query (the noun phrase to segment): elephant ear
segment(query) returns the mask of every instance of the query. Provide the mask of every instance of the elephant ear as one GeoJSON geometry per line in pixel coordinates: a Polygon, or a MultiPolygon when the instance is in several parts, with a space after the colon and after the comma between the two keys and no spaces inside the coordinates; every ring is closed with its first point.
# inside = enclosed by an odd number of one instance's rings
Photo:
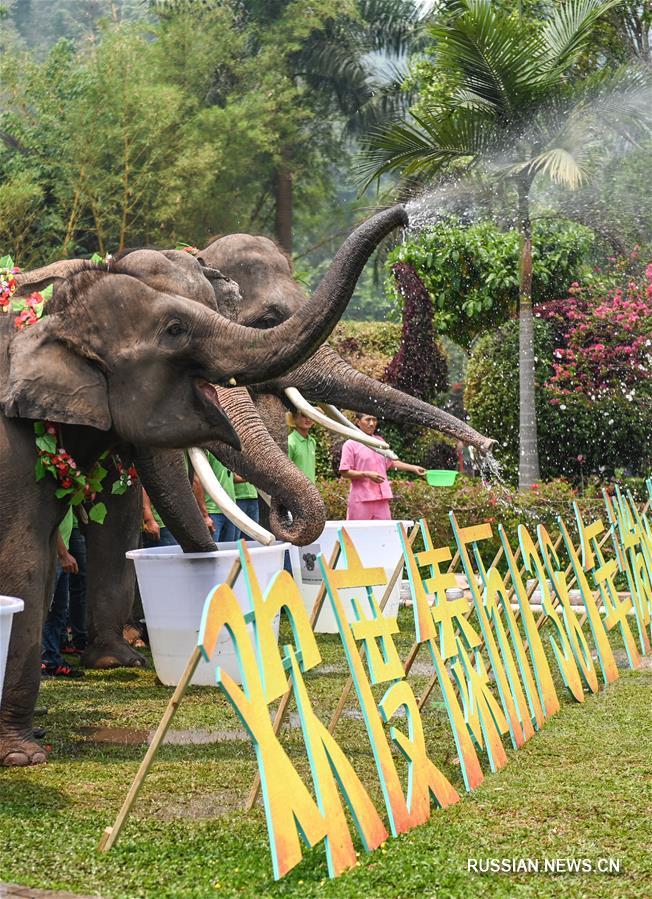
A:
{"type": "Polygon", "coordinates": [[[8,349],[8,364],[0,396],[0,404],[6,416],[39,420],[43,419],[65,424],[90,426],[105,431],[111,428],[107,382],[99,367],[81,353],[74,341],[62,334],[58,315],[50,315],[12,337],[8,349]]]}

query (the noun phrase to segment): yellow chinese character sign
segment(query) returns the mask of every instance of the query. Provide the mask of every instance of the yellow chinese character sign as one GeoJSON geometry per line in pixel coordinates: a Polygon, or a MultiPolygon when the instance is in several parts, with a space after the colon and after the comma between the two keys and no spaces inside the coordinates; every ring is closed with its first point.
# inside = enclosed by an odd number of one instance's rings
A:
{"type": "Polygon", "coordinates": [[[433,812],[460,801],[460,789],[470,791],[508,762],[507,749],[520,750],[558,710],[563,692],[579,703],[619,677],[611,641],[616,634],[632,669],[650,649],[652,613],[652,525],[629,495],[605,496],[606,521],[585,522],[577,507],[571,526],[560,519],[556,540],[543,525],[532,532],[520,525],[515,546],[499,526],[500,552],[489,560],[486,547],[494,536],[488,523],[462,527],[451,512],[454,547],[434,547],[425,520],[419,524],[418,548],[398,523],[412,608],[409,630],[413,648],[404,662],[397,649],[398,622],[383,611],[381,598],[387,581],[385,568],[365,566],[345,528],[339,532],[341,556],[332,569],[321,555],[319,563],[359,711],[362,744],[370,762],[362,764],[359,750],[353,763],[311,703],[309,686],[319,672],[321,654],[299,589],[287,572],[278,572],[263,592],[243,541],[238,550],[251,611],[244,613],[230,586],[218,585],[206,599],[198,646],[206,661],[211,657],[221,630],[227,628],[238,654],[240,685],[218,666],[215,679],[248,733],[256,753],[275,878],[281,878],[302,859],[302,847],[324,842],[330,876],[337,876],[356,863],[357,845],[370,853],[388,839],[424,823],[433,812]],[[301,775],[273,725],[269,706],[288,692],[296,707],[310,776],[301,775]],[[452,743],[428,747],[423,722],[428,697],[436,690],[452,743]],[[430,687],[421,698],[416,695],[408,676],[417,653],[424,650],[431,673],[430,687]],[[274,622],[284,612],[292,628],[293,644],[279,647],[274,622]],[[461,783],[455,786],[439,765],[452,752],[459,760],[461,783]],[[342,591],[359,591],[350,604],[342,599],[342,591]]]}

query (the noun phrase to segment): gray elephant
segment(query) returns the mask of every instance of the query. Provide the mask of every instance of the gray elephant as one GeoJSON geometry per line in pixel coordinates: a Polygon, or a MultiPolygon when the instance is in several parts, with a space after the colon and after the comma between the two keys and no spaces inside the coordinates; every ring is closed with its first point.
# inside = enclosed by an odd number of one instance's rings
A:
{"type": "MultiPolygon", "coordinates": [[[[121,446],[138,462],[146,488],[163,514],[173,504],[168,484],[161,481],[152,450],[171,450],[219,440],[227,447],[239,449],[239,439],[221,406],[215,384],[245,384],[279,376],[308,357],[336,324],[350,296],[348,275],[361,267],[376,243],[397,221],[396,211],[360,233],[358,252],[353,254],[353,269],[341,265],[311,302],[270,334],[242,327],[199,302],[156,289],[135,274],[108,273],[78,261],[21,275],[18,291],[28,293],[58,278],[58,287],[42,319],[25,330],[16,330],[13,314],[1,317],[0,329],[0,445],[3,461],[0,471],[0,495],[5,525],[0,542],[0,592],[25,599],[25,610],[17,619],[12,633],[0,717],[0,764],[23,765],[45,761],[45,753],[32,737],[32,717],[40,680],[40,652],[43,612],[52,592],[56,533],[67,508],[56,496],[57,482],[51,477],[35,480],[34,419],[57,422],[58,439],[82,471],[88,472],[105,452],[121,446]]],[[[164,472],[174,472],[178,454],[163,453],[164,472]]],[[[152,284],[160,261],[144,274],[152,284]]],[[[192,542],[192,525],[183,537],[192,542]]]]}
{"type": "MultiPolygon", "coordinates": [[[[264,429],[269,428],[279,446],[286,447],[285,405],[287,401],[284,390],[298,384],[313,401],[334,401],[346,407],[363,410],[372,409],[395,420],[424,424],[463,439],[485,451],[493,443],[450,415],[362,375],[324,346],[315,355],[283,381],[248,391],[229,391],[223,401],[244,445],[240,451],[215,442],[210,449],[228,467],[273,497],[268,525],[277,537],[302,546],[313,542],[324,527],[325,513],[322,500],[313,486],[279,452],[264,429]]],[[[207,273],[218,271],[239,280],[240,293],[231,279],[227,285],[214,273],[212,283],[217,307],[226,315],[237,317],[240,322],[263,330],[275,326],[306,304],[306,295],[293,278],[288,258],[267,238],[233,235],[215,241],[197,256],[207,273]]],[[[159,510],[185,551],[208,551],[215,546],[188,490],[184,462],[179,456],[158,453],[137,462],[143,477],[154,482],[167,503],[159,510]]],[[[100,665],[131,664],[136,653],[120,643],[122,627],[128,615],[129,595],[126,590],[106,601],[106,586],[100,580],[97,590],[88,591],[94,658],[86,654],[84,663],[100,665]]],[[[378,224],[387,221],[390,211],[355,230],[336,258],[318,293],[323,294],[324,285],[339,283],[345,275],[352,291],[361,260],[360,249],[369,235],[379,238],[378,224]]],[[[126,266],[140,255],[132,252],[116,264],[126,266]]],[[[180,256],[170,251],[165,254],[172,261],[180,256]]],[[[187,268],[192,263],[186,258],[183,263],[187,268]]]]}
{"type": "MultiPolygon", "coordinates": [[[[344,360],[328,344],[323,344],[310,359],[283,377],[253,388],[253,394],[267,426],[283,448],[287,443],[285,412],[289,404],[302,404],[300,409],[329,427],[353,427],[338,415],[335,406],[373,414],[400,424],[426,426],[474,446],[486,453],[494,442],[450,414],[361,373],[344,360]],[[312,403],[327,404],[326,415],[303,403],[304,398],[312,403]]],[[[203,264],[215,267],[238,283],[242,297],[235,315],[237,322],[261,329],[273,328],[293,314],[307,301],[306,293],[293,277],[290,260],[274,242],[265,237],[234,234],[217,239],[196,255],[203,264]]],[[[218,306],[227,315],[233,315],[233,305],[223,306],[218,297],[218,306]]],[[[357,439],[365,440],[359,433],[357,439]]]]}

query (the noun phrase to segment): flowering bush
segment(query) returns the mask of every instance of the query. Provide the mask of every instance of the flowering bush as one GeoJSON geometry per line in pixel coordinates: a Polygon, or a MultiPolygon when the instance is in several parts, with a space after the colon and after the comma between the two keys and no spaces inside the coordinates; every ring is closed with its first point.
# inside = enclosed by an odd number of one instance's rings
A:
{"type": "MultiPolygon", "coordinates": [[[[648,473],[652,454],[652,265],[632,274],[632,258],[628,257],[628,272],[617,259],[607,272],[595,272],[586,284],[573,283],[566,298],[536,307],[535,338],[537,395],[536,400],[541,470],[544,479],[564,475],[577,483],[591,472],[606,477],[623,468],[638,475],[648,473]],[[618,286],[618,278],[624,278],[624,286],[618,286]]],[[[487,335],[476,342],[468,369],[465,400],[474,426],[499,440],[496,455],[505,463],[509,477],[515,473],[518,460],[518,322],[510,321],[493,335],[487,335]]]]}
{"type": "Polygon", "coordinates": [[[628,280],[625,287],[610,289],[605,295],[593,286],[583,286],[573,281],[568,298],[539,306],[536,314],[551,324],[556,344],[554,351],[553,374],[545,384],[555,395],[549,402],[560,403],[561,397],[580,392],[592,400],[616,390],[628,399],[639,389],[649,389],[652,378],[652,264],[647,266],[643,277],[628,280]]]}

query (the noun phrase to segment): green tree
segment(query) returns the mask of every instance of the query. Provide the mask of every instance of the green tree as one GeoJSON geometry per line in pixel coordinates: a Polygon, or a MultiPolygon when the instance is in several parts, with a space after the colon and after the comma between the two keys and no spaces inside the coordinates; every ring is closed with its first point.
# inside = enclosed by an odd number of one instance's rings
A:
{"type": "Polygon", "coordinates": [[[577,68],[600,18],[617,5],[619,0],[572,0],[549,10],[547,19],[525,22],[520,15],[498,9],[488,0],[454,0],[446,5],[447,16],[430,29],[436,44],[435,70],[448,79],[449,88],[433,107],[414,116],[414,123],[400,122],[371,135],[360,169],[368,181],[394,169],[406,174],[433,174],[451,166],[483,165],[496,176],[509,180],[516,193],[517,223],[521,241],[519,303],[519,425],[520,447],[519,484],[524,488],[539,480],[534,364],[532,297],[532,233],[530,215],[530,191],[539,174],[575,190],[589,176],[593,160],[604,152],[604,133],[615,113],[606,91],[618,87],[618,117],[641,118],[640,74],[599,72],[595,77],[579,79],[577,68]]]}
{"type": "MultiPolygon", "coordinates": [[[[232,4],[238,19],[238,29],[246,36],[240,61],[240,78],[249,70],[253,80],[266,82],[274,103],[272,115],[277,130],[277,143],[273,150],[273,165],[269,181],[261,190],[261,202],[273,197],[274,231],[279,244],[290,254],[293,249],[295,183],[299,174],[305,173],[308,180],[316,158],[335,160],[342,151],[342,132],[347,124],[352,124],[365,106],[379,115],[383,104],[378,101],[380,82],[392,80],[374,73],[371,54],[400,55],[407,51],[418,22],[418,4],[412,0],[316,0],[309,4],[296,0],[241,0],[232,4]]],[[[201,5],[187,0],[152,0],[151,6],[165,22],[184,22],[194,40],[197,33],[191,22],[203,16],[213,7],[230,5],[207,2],[201,5]]]]}

